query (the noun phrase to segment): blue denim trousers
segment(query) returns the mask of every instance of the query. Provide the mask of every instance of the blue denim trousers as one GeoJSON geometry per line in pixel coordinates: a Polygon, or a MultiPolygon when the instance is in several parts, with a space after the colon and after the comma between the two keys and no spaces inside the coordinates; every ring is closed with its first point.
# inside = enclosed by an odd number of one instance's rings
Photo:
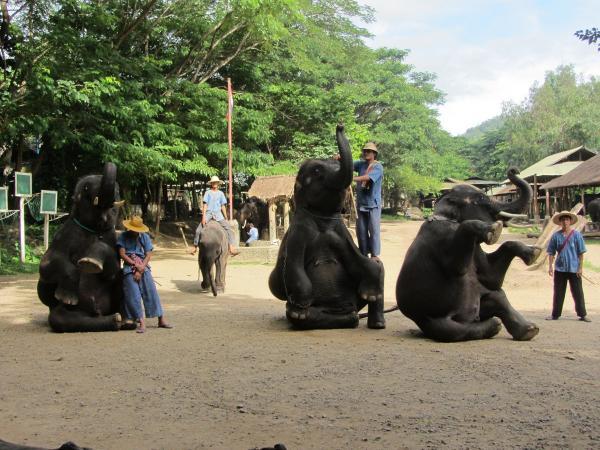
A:
{"type": "Polygon", "coordinates": [[[381,211],[380,206],[363,211],[357,208],[357,217],[356,230],[359,248],[362,254],[366,256],[379,256],[381,249],[380,231],[381,211]]]}
{"type": "Polygon", "coordinates": [[[146,318],[161,317],[163,313],[158,293],[150,270],[147,267],[142,276],[140,282],[136,282],[133,277],[133,273],[125,274],[123,278],[124,300],[124,312],[127,319],[139,319],[144,317],[144,311],[146,318]],[[142,311],[142,301],[145,308],[142,311]]]}

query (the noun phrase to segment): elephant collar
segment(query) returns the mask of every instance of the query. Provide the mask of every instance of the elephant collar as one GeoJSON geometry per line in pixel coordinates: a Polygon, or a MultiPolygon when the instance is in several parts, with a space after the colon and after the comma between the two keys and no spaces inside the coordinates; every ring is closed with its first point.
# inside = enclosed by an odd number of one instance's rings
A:
{"type": "Polygon", "coordinates": [[[337,213],[334,214],[330,216],[324,216],[316,214],[310,211],[307,208],[303,207],[302,208],[298,208],[304,211],[311,216],[321,219],[332,220],[342,220],[342,218],[341,214],[337,213]]]}
{"type": "Polygon", "coordinates": [[[457,222],[457,220],[448,218],[448,217],[441,215],[435,214],[428,217],[428,222],[437,221],[446,221],[457,222]]]}
{"type": "Polygon", "coordinates": [[[78,225],[79,227],[88,232],[94,234],[101,234],[102,232],[103,231],[98,231],[90,228],[86,226],[81,223],[75,218],[73,218],[74,223],[78,225]]]}

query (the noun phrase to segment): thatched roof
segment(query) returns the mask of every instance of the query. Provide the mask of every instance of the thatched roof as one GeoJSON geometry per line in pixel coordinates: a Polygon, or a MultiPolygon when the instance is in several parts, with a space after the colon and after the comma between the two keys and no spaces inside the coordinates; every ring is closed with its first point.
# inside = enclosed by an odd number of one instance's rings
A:
{"type": "Polygon", "coordinates": [[[546,183],[541,187],[544,189],[553,189],[565,187],[582,186],[600,186],[600,155],[597,155],[592,158],[585,161],[567,173],[546,183]]]}
{"type": "Polygon", "coordinates": [[[248,192],[249,197],[255,196],[264,201],[283,199],[288,200],[293,197],[296,175],[276,175],[274,176],[265,176],[257,177],[254,181],[248,192]]]}
{"type": "Polygon", "coordinates": [[[595,156],[595,152],[589,150],[583,146],[580,146],[575,148],[550,155],[521,171],[520,177],[529,181],[533,181],[534,174],[538,177],[539,181],[548,181],[549,179],[564,175],[578,166],[581,162],[589,159],[595,156]]]}

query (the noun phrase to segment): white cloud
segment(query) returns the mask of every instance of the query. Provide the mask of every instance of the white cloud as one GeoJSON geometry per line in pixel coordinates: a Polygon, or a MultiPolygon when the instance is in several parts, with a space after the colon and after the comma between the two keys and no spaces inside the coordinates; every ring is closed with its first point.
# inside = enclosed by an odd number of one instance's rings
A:
{"type": "Polygon", "coordinates": [[[439,108],[441,125],[452,134],[459,134],[500,113],[503,101],[522,102],[535,81],[542,82],[546,72],[565,64],[573,64],[576,72],[589,76],[600,75],[600,55],[594,48],[576,39],[572,33],[578,29],[594,26],[589,20],[593,2],[582,0],[564,1],[564,11],[548,10],[557,7],[558,1],[550,3],[547,9],[542,10],[535,1],[498,0],[483,2],[468,0],[422,0],[414,4],[406,1],[393,2],[382,0],[366,1],[377,10],[376,23],[367,26],[375,36],[371,45],[375,47],[385,46],[411,50],[406,61],[418,71],[434,72],[437,76],[436,86],[446,94],[446,104],[439,108]]]}

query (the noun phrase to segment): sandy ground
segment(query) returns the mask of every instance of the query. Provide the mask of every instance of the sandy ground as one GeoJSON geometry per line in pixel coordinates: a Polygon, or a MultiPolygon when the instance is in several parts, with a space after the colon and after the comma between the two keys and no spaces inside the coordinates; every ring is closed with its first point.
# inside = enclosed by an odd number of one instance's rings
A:
{"type": "MultiPolygon", "coordinates": [[[[504,330],[492,340],[443,345],[418,336],[415,325],[398,312],[388,314],[387,330],[369,330],[362,320],[359,329],[299,332],[289,330],[284,315],[284,303],[271,297],[266,281],[272,266],[231,263],[226,294],[216,298],[199,292],[196,260],[179,249],[157,249],[153,268],[168,319],[176,326],[171,330],[155,328],[155,319],[144,336],[129,332],[54,335],[46,325],[47,310],[36,298],[36,278],[0,278],[0,439],[31,445],[56,446],[68,439],[95,449],[249,449],[284,442],[288,449],[505,448],[600,448],[600,274],[586,271],[597,284],[584,283],[591,324],[576,321],[572,300],[567,296],[563,318],[554,322],[545,321],[551,300],[551,280],[544,271],[528,272],[520,261],[513,262],[504,286],[514,306],[539,325],[541,333],[531,342],[514,342],[504,330]]],[[[394,286],[405,253],[420,223],[383,223],[383,261],[386,267],[386,304],[395,305],[394,286]]],[[[600,245],[589,245],[588,259],[600,267],[600,245]]]]}

